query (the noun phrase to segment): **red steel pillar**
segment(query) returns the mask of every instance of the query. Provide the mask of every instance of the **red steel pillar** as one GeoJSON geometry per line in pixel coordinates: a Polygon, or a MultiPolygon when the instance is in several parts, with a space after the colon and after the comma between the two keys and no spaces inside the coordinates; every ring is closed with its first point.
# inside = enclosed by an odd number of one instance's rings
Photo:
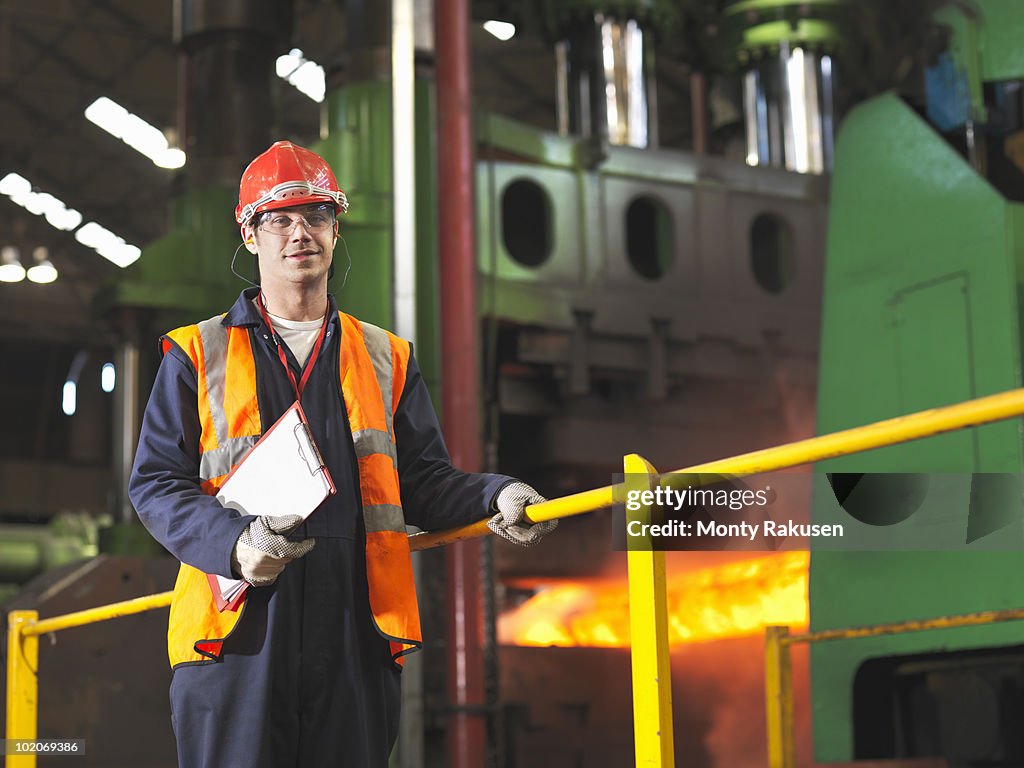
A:
{"type": "MultiPolygon", "coordinates": [[[[470,17],[468,0],[435,0],[435,56],[438,126],[438,173],[442,375],[442,411],[445,438],[455,465],[467,471],[480,471],[482,463],[480,403],[479,323],[476,302],[476,281],[473,142],[468,28],[470,17]]],[[[447,661],[449,698],[453,711],[448,730],[449,764],[454,768],[480,768],[485,762],[486,724],[481,622],[480,541],[464,541],[446,548],[449,621],[447,661]]]]}

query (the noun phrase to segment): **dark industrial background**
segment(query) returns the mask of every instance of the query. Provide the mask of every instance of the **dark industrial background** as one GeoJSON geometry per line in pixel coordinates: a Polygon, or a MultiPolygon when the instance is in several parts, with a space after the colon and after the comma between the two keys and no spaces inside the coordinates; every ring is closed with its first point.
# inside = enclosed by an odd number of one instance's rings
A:
{"type": "MultiPolygon", "coordinates": [[[[632,452],[668,470],[1021,386],[1020,269],[1024,235],[1024,6],[1016,0],[547,0],[413,1],[414,89],[406,140],[416,149],[413,168],[393,162],[390,4],[356,0],[54,0],[46,5],[0,0],[0,270],[52,263],[57,280],[0,283],[0,601],[48,616],[170,589],[177,564],[140,527],[123,490],[163,331],[222,311],[245,284],[228,269],[239,242],[233,216],[240,170],[275,139],[291,139],[329,159],[353,207],[340,226],[353,269],[330,285],[345,310],[389,328],[408,321],[397,284],[414,259],[416,349],[456,457],[472,467],[522,476],[550,498],[609,484],[632,452]],[[181,168],[164,169],[85,118],[86,108],[104,96],[154,126],[187,159],[181,168]],[[279,58],[296,49],[324,69],[325,99],[316,102],[275,73],[279,58]],[[75,236],[93,221],[142,252],[131,265],[120,267],[75,236]],[[395,230],[404,189],[415,190],[414,253],[395,230]],[[48,222],[45,194],[81,214],[82,225],[63,230],[48,222]],[[445,392],[461,387],[478,395],[471,419],[445,405],[445,392]],[[11,173],[32,183],[27,209],[2,188],[11,173]],[[514,37],[501,41],[483,27],[489,19],[515,24],[514,37]],[[461,338],[476,352],[467,363],[446,358],[461,338]],[[451,300],[454,285],[468,285],[476,306],[451,300]],[[474,189],[469,207],[452,207],[459,184],[474,189]],[[100,387],[106,363],[117,371],[112,392],[100,387]],[[459,152],[472,155],[470,178],[458,171],[459,152]],[[68,381],[78,393],[73,414],[65,412],[68,381]],[[466,106],[467,134],[451,122],[466,106]]],[[[625,581],[624,554],[611,551],[611,516],[603,512],[562,522],[559,533],[529,552],[490,542],[417,556],[427,649],[406,669],[402,734],[394,766],[613,766],[633,764],[628,642],[614,621],[592,637],[571,631],[625,581]],[[532,598],[580,587],[588,595],[523,628],[532,598]],[[450,621],[459,590],[469,595],[470,657],[459,657],[450,621]],[[468,688],[452,681],[455,662],[470,664],[468,688]]],[[[674,553],[668,570],[677,585],[672,667],[677,763],[702,766],[764,765],[762,627],[780,621],[807,625],[821,629],[1019,606],[1020,546],[1003,553],[830,553],[778,566],[736,553],[674,553]],[[753,597],[795,592],[799,599],[773,615],[770,598],[752,624],[736,619],[753,597]],[[729,568],[754,559],[744,582],[729,568]]],[[[1024,742],[1014,724],[1024,715],[1024,637],[1010,625],[883,640],[845,641],[796,655],[798,765],[876,760],[971,766],[1024,766],[1024,742]]],[[[42,638],[39,736],[88,739],[89,751],[76,765],[174,766],[163,636],[166,613],[159,611],[42,638]]],[[[818,469],[1020,472],[1024,447],[1014,422],[830,463],[818,469]]],[[[252,274],[244,250],[235,269],[252,274]]]]}

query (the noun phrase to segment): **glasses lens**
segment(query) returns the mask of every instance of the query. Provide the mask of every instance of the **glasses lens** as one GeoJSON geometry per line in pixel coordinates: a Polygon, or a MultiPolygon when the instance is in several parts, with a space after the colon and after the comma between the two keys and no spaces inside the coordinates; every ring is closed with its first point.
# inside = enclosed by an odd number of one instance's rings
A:
{"type": "Polygon", "coordinates": [[[334,210],[332,206],[325,205],[307,209],[302,213],[295,212],[273,211],[263,214],[260,220],[260,229],[271,234],[282,235],[290,235],[301,220],[307,232],[314,233],[322,232],[333,224],[334,218],[334,210]]]}

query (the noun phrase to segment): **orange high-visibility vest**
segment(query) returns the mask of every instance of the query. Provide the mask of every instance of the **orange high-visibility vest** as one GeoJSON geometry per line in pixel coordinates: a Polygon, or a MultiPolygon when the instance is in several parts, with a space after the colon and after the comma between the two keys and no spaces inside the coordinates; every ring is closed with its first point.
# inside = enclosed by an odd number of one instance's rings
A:
{"type": "MultiPolygon", "coordinates": [[[[409,548],[401,502],[393,418],[403,391],[410,352],[409,343],[388,332],[339,311],[341,331],[339,361],[340,387],[348,416],[357,462],[366,540],[366,562],[370,606],[377,630],[388,639],[393,660],[401,666],[404,654],[420,649],[422,638],[409,548]]],[[[255,364],[248,328],[223,326],[221,315],[175,330],[161,340],[165,354],[174,343],[191,359],[198,376],[198,412],[201,426],[199,479],[203,492],[215,496],[230,472],[261,437],[263,426],[257,400],[255,364]]],[[[184,663],[219,661],[223,644],[244,614],[244,602],[235,610],[217,610],[206,574],[182,562],[174,588],[168,628],[168,651],[171,667],[184,663]]]]}

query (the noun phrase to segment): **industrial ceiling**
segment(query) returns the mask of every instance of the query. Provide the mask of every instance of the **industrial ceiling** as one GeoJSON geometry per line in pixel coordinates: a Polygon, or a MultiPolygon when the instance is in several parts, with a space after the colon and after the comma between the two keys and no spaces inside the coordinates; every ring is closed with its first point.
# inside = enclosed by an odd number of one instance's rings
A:
{"type": "MultiPolygon", "coordinates": [[[[173,0],[140,3],[127,0],[55,0],[41,7],[18,0],[0,0],[0,176],[13,172],[29,180],[37,192],[47,193],[141,249],[167,231],[170,199],[184,184],[184,171],[161,168],[85,118],[84,111],[95,99],[106,96],[163,131],[173,147],[181,136],[179,108],[180,53],[174,42],[173,0]]],[[[0,246],[15,245],[26,267],[36,246],[45,246],[60,276],[53,284],[41,285],[26,281],[0,284],[0,336],[72,342],[113,340],[114,330],[92,313],[92,300],[102,281],[114,278],[122,270],[64,232],[0,195],[0,246]]],[[[554,54],[548,43],[522,34],[504,43],[473,25],[475,104],[542,128],[555,129],[554,54]]],[[[295,0],[291,44],[331,71],[345,42],[344,5],[330,0],[295,0]]],[[[272,135],[302,142],[316,141],[320,130],[320,106],[277,77],[269,85],[276,115],[272,135]]],[[[688,138],[688,117],[672,113],[688,100],[685,67],[666,58],[657,61],[663,144],[681,146],[688,138]]]]}
{"type": "MultiPolygon", "coordinates": [[[[178,103],[183,69],[174,37],[174,0],[53,0],[42,7],[19,0],[0,0],[0,179],[12,171],[91,220],[142,248],[167,232],[171,198],[185,186],[185,170],[164,170],[85,118],[84,109],[99,97],[108,97],[163,131],[173,147],[184,132],[178,103]]],[[[121,269],[77,241],[71,232],[59,231],[0,195],[0,246],[15,245],[27,267],[36,246],[46,246],[60,276],[54,284],[0,283],[0,337],[43,338],[75,343],[113,338],[114,332],[90,308],[102,280],[114,279],[121,269]]],[[[520,33],[505,43],[490,36],[478,23],[471,26],[475,107],[521,120],[539,129],[556,129],[555,59],[550,27],[537,9],[562,7],[557,3],[508,3],[501,0],[477,0],[473,5],[476,22],[500,13],[521,23],[520,33]]],[[[848,28],[858,32],[844,50],[858,66],[841,68],[840,86],[856,97],[919,80],[912,52],[936,48],[935,28],[924,23],[930,11],[949,0],[866,0],[857,4],[848,28]]],[[[688,149],[691,143],[690,64],[708,72],[722,71],[726,45],[716,22],[724,0],[679,0],[687,20],[676,32],[655,29],[657,114],[661,146],[688,149]]],[[[295,46],[335,75],[334,84],[345,82],[346,7],[364,13],[385,13],[385,5],[333,0],[293,0],[290,28],[283,31],[280,54],[295,46]]],[[[310,143],[319,137],[321,106],[277,77],[268,84],[275,115],[271,136],[310,143]]],[[[736,156],[742,132],[738,77],[711,78],[708,110],[713,131],[711,152],[736,156]]],[[[429,22],[432,0],[416,0],[417,24],[429,22]]],[[[429,55],[417,56],[418,67],[430,68],[429,55]]],[[[209,108],[232,109],[223,103],[209,108]]]]}

